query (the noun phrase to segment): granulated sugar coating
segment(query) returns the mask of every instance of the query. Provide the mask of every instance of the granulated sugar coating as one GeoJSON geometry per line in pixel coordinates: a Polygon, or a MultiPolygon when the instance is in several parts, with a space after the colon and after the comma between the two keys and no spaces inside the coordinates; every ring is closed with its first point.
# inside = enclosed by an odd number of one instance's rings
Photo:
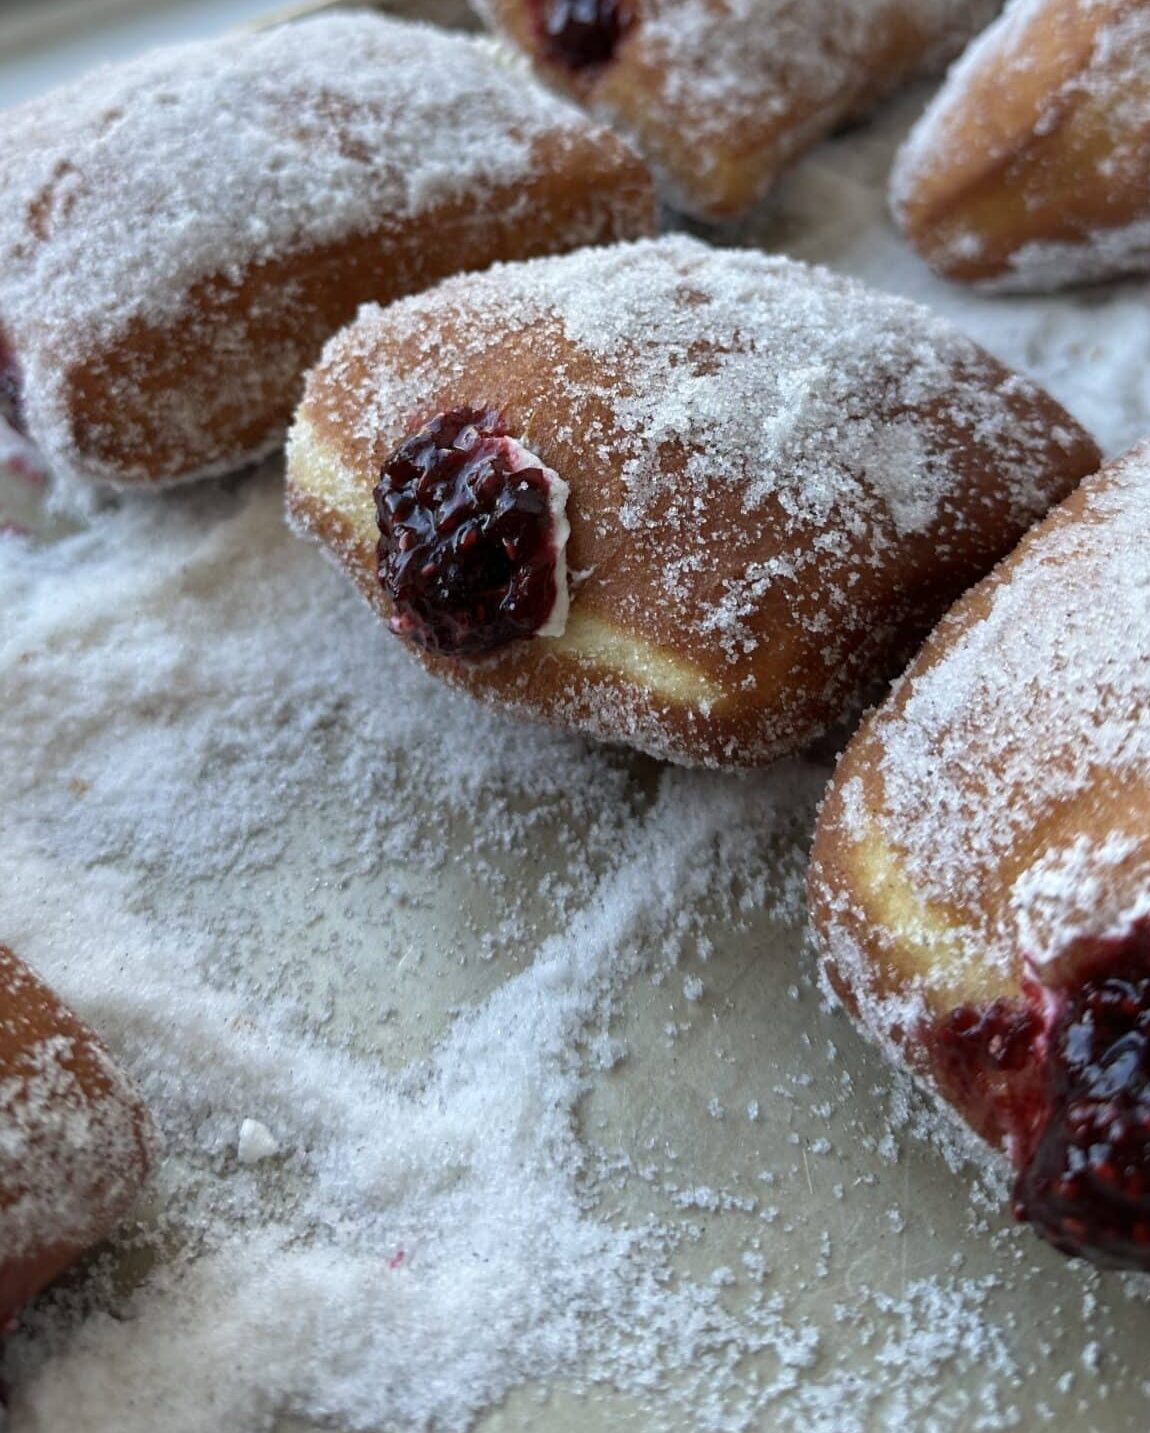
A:
{"type": "Polygon", "coordinates": [[[47,1299],[5,1351],[16,1429],[269,1428],[280,1409],[345,1427],[459,1427],[526,1378],[620,1389],[663,1426],[749,1428],[769,1410],[780,1427],[862,1428],[881,1411],[949,1398],[1005,1427],[1021,1365],[1009,1320],[995,1311],[1037,1273],[1073,1306],[1083,1280],[1012,1238],[998,1251],[973,1229],[959,1180],[935,1249],[916,1186],[955,1179],[912,1141],[899,1169],[893,1129],[913,1118],[903,1095],[875,1097],[876,1076],[841,1023],[819,1012],[798,959],[803,843],[824,770],[791,765],[748,781],[686,775],[495,719],[430,683],[311,553],[282,532],[277,482],[267,477],[231,494],[207,492],[124,510],[44,553],[9,543],[3,564],[5,726],[5,920],[10,937],[109,1038],[154,1106],[170,1145],[155,1198],[156,1229],[123,1241],[129,1269],[161,1261],[136,1294],[126,1295],[109,1255],[69,1294],[47,1299]],[[254,1117],[274,1135],[280,1154],[253,1167],[236,1159],[242,1122],[254,1117]],[[675,964],[704,983],[702,999],[686,1000],[666,975],[675,964]],[[979,1369],[977,1397],[952,1377],[979,1369]]]}
{"type": "Polygon", "coordinates": [[[160,49],[129,64],[110,66],[4,114],[0,126],[0,363],[23,425],[51,459],[57,481],[167,481],[223,472],[278,447],[301,375],[333,328],[348,320],[361,298],[403,293],[454,267],[645,232],[651,202],[639,178],[624,184],[625,148],[506,63],[484,40],[369,14],[336,14],[249,34],[160,49]],[[456,211],[466,196],[485,219],[466,225],[456,211]],[[531,205],[548,227],[533,239],[531,205]],[[560,205],[547,186],[572,190],[560,205]],[[387,262],[380,276],[370,267],[381,252],[387,262]]]}
{"type": "MultiPolygon", "coordinates": [[[[102,1034],[153,1104],[169,1148],[140,1224],[34,1308],[1,1355],[13,1433],[240,1433],[315,1426],[357,1431],[482,1426],[519,1429],[922,1430],[1145,1427],[1145,1285],[1067,1264],[1005,1221],[1002,1181],[817,998],[803,947],[803,854],[826,766],[796,763],[745,779],[686,773],[492,716],[424,677],[317,554],[283,530],[278,477],[131,502],[50,547],[1,538],[0,931],[102,1034]],[[245,1161],[245,1121],[264,1126],[277,1152],[245,1161]]],[[[1001,357],[1046,383],[1113,448],[1150,426],[1144,296],[1134,289],[1036,305],[969,300],[933,285],[896,245],[880,215],[895,120],[827,147],[789,184],[766,240],[929,297],[1001,357]]]]}
{"type": "MultiPolygon", "coordinates": [[[[1024,151],[1068,122],[1066,117],[1080,109],[1079,133],[1100,136],[1095,145],[1068,140],[1069,147],[1080,149],[1081,179],[1076,189],[1107,196],[1110,208],[1099,208],[1094,226],[1081,216],[1058,239],[1030,240],[1009,255],[1001,274],[983,281],[987,287],[1021,292],[1046,290],[1144,271],[1150,264],[1150,220],[1136,196],[1143,194],[1145,145],[1150,113],[1144,78],[1150,55],[1150,18],[1141,6],[1095,6],[1091,0],[1056,8],[1046,0],[1013,0],[999,20],[954,65],[938,98],[909,135],[892,173],[891,198],[894,211],[905,219],[914,204],[917,191],[932,184],[942,162],[974,184],[976,175],[1013,168],[1012,182],[1032,211],[1044,209],[1044,170],[1052,175],[1056,166],[1048,155],[1044,164],[1024,151]],[[1031,136],[1014,121],[997,134],[992,124],[968,133],[971,87],[997,71],[998,87],[1009,93],[1014,77],[1026,88],[1037,60],[1050,80],[1030,116],[1031,136]]],[[[985,236],[976,229],[955,227],[935,259],[940,263],[979,261],[985,254],[985,236]]],[[[1067,175],[1048,180],[1050,199],[1073,184],[1067,175]]],[[[1058,212],[1049,205],[1045,222],[1056,223],[1058,212]]]]}
{"type": "Polygon", "coordinates": [[[685,213],[710,217],[740,213],[769,190],[779,171],[839,125],[868,113],[880,99],[919,75],[935,72],[993,17],[999,0],[718,0],[644,0],[639,4],[554,5],[538,0],[472,0],[473,6],[543,58],[548,81],[568,86],[597,114],[632,135],[653,162],[668,198],[685,213]],[[560,17],[579,14],[583,40],[595,33],[598,53],[592,57],[562,43],[560,17]]]}

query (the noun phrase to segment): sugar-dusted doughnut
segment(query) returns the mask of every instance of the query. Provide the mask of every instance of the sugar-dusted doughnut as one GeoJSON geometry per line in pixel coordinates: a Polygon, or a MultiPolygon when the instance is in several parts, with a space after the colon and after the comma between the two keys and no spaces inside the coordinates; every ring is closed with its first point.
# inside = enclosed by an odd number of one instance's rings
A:
{"type": "Polygon", "coordinates": [[[1150,8],[1136,0],[1013,0],[1000,20],[963,57],[899,154],[892,178],[892,208],[908,240],[937,271],[950,278],[1003,288],[1040,290],[1149,270],[1150,258],[1150,8]]]}
{"type": "Polygon", "coordinates": [[[142,1102],[97,1036],[8,948],[0,945],[0,1331],[30,1298],[109,1232],[125,1216],[148,1174],[155,1150],[155,1131],[142,1102]]]}
{"type": "Polygon", "coordinates": [[[832,980],[870,1033],[937,1087],[979,1133],[1007,1150],[1018,1169],[1016,1210],[1059,1248],[1107,1264],[1150,1268],[1150,550],[1150,445],[1144,445],[1089,479],[943,620],[886,704],[870,717],[844,754],[821,814],[810,876],[813,910],[832,980]]]}
{"type": "Polygon", "coordinates": [[[499,60],[489,41],[367,14],[316,17],[267,31],[169,49],[98,73],[0,117],[0,329],[6,336],[0,406],[14,410],[57,474],[120,485],[165,482],[233,469],[281,444],[306,369],[363,300],[390,301],[461,269],[651,232],[655,202],[646,168],[627,145],[499,60]]]}
{"type": "Polygon", "coordinates": [[[379,612],[439,676],[512,709],[686,763],[757,765],[803,743],[839,715],[865,681],[895,663],[948,605],[1099,460],[1094,444],[1052,400],[922,308],[788,260],[673,237],[518,264],[456,279],[385,310],[370,306],[328,348],[309,381],[289,442],[288,505],[293,522],[328,545],[379,612]]]}
{"type": "Polygon", "coordinates": [[[762,197],[785,166],[843,122],[860,114],[911,76],[939,66],[994,15],[999,0],[693,0],[475,0],[478,9],[532,59],[539,73],[633,137],[655,166],[672,203],[686,212],[709,220],[737,215],[762,197]]]}

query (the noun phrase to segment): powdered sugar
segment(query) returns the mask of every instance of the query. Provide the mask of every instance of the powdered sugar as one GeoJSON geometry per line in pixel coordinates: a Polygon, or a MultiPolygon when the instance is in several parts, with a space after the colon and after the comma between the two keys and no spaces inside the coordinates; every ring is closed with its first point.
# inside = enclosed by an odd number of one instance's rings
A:
{"type": "MultiPolygon", "coordinates": [[[[616,79],[609,65],[602,75],[580,76],[577,87],[595,111],[632,134],[653,160],[671,200],[688,212],[706,212],[717,203],[722,213],[746,206],[766,191],[779,169],[852,114],[866,109],[893,87],[944,62],[995,13],[1000,0],[722,0],[644,0],[614,62],[627,79],[616,79]],[[899,41],[885,48],[877,38],[896,31],[899,41]]],[[[522,0],[476,0],[476,8],[493,21],[530,30],[522,0]]],[[[551,68],[547,77],[563,82],[562,72],[551,68]]]]}
{"type": "MultiPolygon", "coordinates": [[[[162,1230],[142,1251],[119,1244],[69,1291],[50,1296],[3,1351],[13,1433],[257,1433],[289,1412],[334,1428],[463,1426],[503,1397],[488,1426],[648,1427],[857,1433],[894,1425],[931,1433],[1146,1420],[1144,1287],[1062,1264],[1003,1223],[1001,1179],[955,1174],[923,1139],[939,1122],[813,995],[800,949],[802,848],[826,768],[801,766],[741,780],[692,776],[487,715],[422,678],[314,553],[282,532],[276,474],[252,487],[129,502],[60,548],[0,543],[0,654],[3,930],[101,1030],[143,1083],[170,1139],[156,1194],[162,1230]],[[235,1161],[239,1123],[254,1116],[275,1133],[282,1155],[248,1168],[235,1161]],[[688,977],[705,983],[701,1002],[678,995],[688,977]]],[[[1144,303],[1138,292],[1030,305],[973,301],[911,271],[880,218],[889,138],[869,130],[829,146],[785,190],[776,238],[890,285],[920,286],[1011,362],[1032,368],[1118,444],[1150,424],[1144,303]]],[[[944,1137],[956,1169],[970,1146],[944,1137]]]]}
{"type": "MultiPolygon", "coordinates": [[[[751,251],[714,250],[682,235],[510,266],[454,280],[384,311],[370,307],[327,348],[309,403],[334,406],[352,429],[357,454],[398,443],[431,394],[450,394],[450,402],[491,400],[474,388],[486,354],[515,344],[528,362],[545,367],[567,430],[579,445],[610,444],[610,482],[621,481],[619,498],[597,503],[598,485],[580,491],[581,510],[612,548],[658,531],[658,601],[674,614],[678,630],[719,644],[733,667],[765,640],[761,614],[780,592],[796,593],[790,621],[811,623],[833,648],[862,621],[853,607],[862,572],[893,570],[881,580],[896,584],[904,540],[948,521],[961,533],[973,519],[964,505],[970,446],[977,445],[1005,508],[1003,523],[1022,527],[1052,501],[1082,434],[1051,429],[1031,384],[1005,375],[965,337],[924,310],[817,270],[751,251]],[[803,594],[812,582],[820,595],[805,618],[803,594]],[[575,353],[556,345],[555,327],[575,353]],[[593,356],[592,378],[578,356],[593,356]]],[[[347,493],[340,517],[355,526],[363,494],[347,493]]],[[[662,752],[657,736],[638,743],[662,752]]],[[[764,726],[763,744],[778,739],[764,726]]]]}
{"type": "Polygon", "coordinates": [[[780,118],[794,109],[804,118],[797,140],[787,147],[793,152],[809,143],[810,114],[821,128],[821,110],[852,92],[872,98],[883,89],[883,75],[867,73],[865,59],[874,53],[874,34],[900,24],[926,38],[916,71],[927,73],[948,57],[995,14],[997,0],[814,0],[731,0],[719,7],[706,0],[658,0],[645,6],[639,37],[661,69],[655,102],[687,117],[692,137],[713,140],[756,111],[780,118]]]}
{"type": "Polygon", "coordinates": [[[119,336],[134,320],[161,321],[181,312],[190,287],[210,274],[238,283],[248,268],[290,250],[376,227],[381,215],[415,213],[462,186],[477,188],[527,170],[533,140],[566,119],[570,110],[527,84],[508,85],[484,48],[468,37],[379,17],[348,14],[302,22],[260,34],[161,50],[125,66],[111,67],[60,94],[51,94],[5,115],[0,180],[7,198],[0,222],[3,282],[0,309],[17,342],[47,328],[55,362],[81,360],[93,344],[119,336]],[[347,116],[348,133],[333,135],[320,119],[330,113],[347,116]],[[284,92],[283,73],[291,74],[294,94],[284,92]]]}

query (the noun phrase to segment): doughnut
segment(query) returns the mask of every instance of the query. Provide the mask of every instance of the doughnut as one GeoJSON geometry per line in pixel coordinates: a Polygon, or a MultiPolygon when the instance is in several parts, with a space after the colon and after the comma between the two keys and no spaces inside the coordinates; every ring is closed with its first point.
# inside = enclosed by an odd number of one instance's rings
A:
{"type": "Polygon", "coordinates": [[[942,1095],[976,1132],[1007,1153],[1016,1168],[1015,1211],[1058,1249],[1105,1265],[1150,1269],[1150,615],[1146,512],[1150,511],[1150,445],[1144,444],[1089,479],[945,617],[892,695],[864,724],[842,757],[820,815],[811,868],[812,915],[830,980],[868,1033],[942,1095]]]}
{"type": "Polygon", "coordinates": [[[483,17],[530,57],[539,75],[633,138],[654,166],[670,202],[682,212],[710,221],[736,216],[762,198],[785,166],[843,123],[859,116],[913,75],[938,68],[993,16],[999,0],[714,0],[474,0],[483,17]]]}
{"type": "Polygon", "coordinates": [[[0,117],[0,407],[36,442],[57,477],[119,486],[165,483],[231,471],[280,446],[308,369],[326,341],[369,298],[389,302],[461,269],[648,233],[655,221],[653,188],[643,163],[626,144],[535,84],[522,65],[502,63],[489,40],[366,14],[332,15],[165,50],[95,74],[0,117]]]}
{"type": "Polygon", "coordinates": [[[876,672],[893,672],[954,598],[1008,550],[1027,527],[1099,462],[1094,442],[1051,400],[924,309],[784,258],[669,236],[462,275],[386,309],[368,305],[312,371],[288,442],[288,520],[326,545],[394,632],[439,677],[513,711],[690,765],[754,766],[797,748],[839,717],[876,672]]]}
{"type": "Polygon", "coordinates": [[[36,1293],[109,1233],[126,1214],[149,1173],[156,1149],[155,1131],[145,1107],[98,1037],[8,948],[0,944],[0,1332],[36,1293]]]}
{"type": "Polygon", "coordinates": [[[1150,39],[1150,9],[1131,0],[1016,0],[957,65],[898,155],[890,192],[895,218],[911,245],[937,272],[951,279],[1006,290],[1045,290],[1150,270],[1150,39]]]}

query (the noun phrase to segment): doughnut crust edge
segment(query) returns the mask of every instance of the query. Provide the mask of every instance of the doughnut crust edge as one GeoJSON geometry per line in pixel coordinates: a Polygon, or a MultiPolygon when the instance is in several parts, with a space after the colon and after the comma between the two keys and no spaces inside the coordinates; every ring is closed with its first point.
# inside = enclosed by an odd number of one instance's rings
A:
{"type": "Polygon", "coordinates": [[[130,1209],[158,1154],[158,1136],[145,1106],[96,1034],[6,947],[0,944],[0,1139],[0,1330],[38,1292],[108,1233],[130,1209]]]}
{"type": "Polygon", "coordinates": [[[1097,948],[1136,930],[1150,912],[1150,755],[1144,735],[1148,684],[1137,668],[1150,660],[1150,623],[1138,604],[1139,524],[1150,498],[1150,445],[1143,444],[1088,479],[943,619],[886,702],[868,717],[842,756],[820,813],[810,868],[811,911],[827,977],[871,1037],[945,1095],[969,1124],[993,1143],[1008,1146],[1018,1137],[1000,1092],[955,1076],[938,1035],[957,1011],[1032,1007],[1042,1015],[1078,981],[1097,948]]]}
{"type": "Polygon", "coordinates": [[[299,21],[265,33],[175,47],[104,71],[4,115],[0,130],[0,377],[17,389],[18,419],[60,480],[125,486],[185,481],[242,467],[280,446],[306,371],[327,339],[367,300],[391,301],[461,269],[652,232],[656,218],[652,183],[643,163],[624,142],[509,68],[483,40],[378,16],[349,14],[299,21]]]}

